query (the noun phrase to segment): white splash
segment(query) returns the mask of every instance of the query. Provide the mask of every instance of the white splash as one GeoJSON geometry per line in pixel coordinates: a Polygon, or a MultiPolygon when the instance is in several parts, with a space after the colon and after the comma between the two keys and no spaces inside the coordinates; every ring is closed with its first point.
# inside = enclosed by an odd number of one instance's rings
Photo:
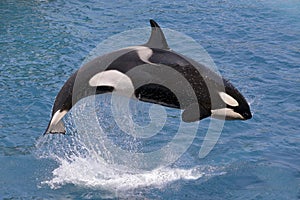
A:
{"type": "Polygon", "coordinates": [[[83,187],[102,189],[110,191],[124,191],[151,186],[160,188],[171,182],[182,179],[185,180],[197,180],[205,174],[198,168],[184,169],[164,167],[165,168],[159,168],[149,171],[145,171],[133,172],[125,166],[120,166],[106,163],[102,158],[83,158],[77,157],[71,162],[62,159],[60,166],[52,172],[53,174],[53,179],[42,182],[42,184],[48,184],[52,189],[56,189],[66,184],[72,184],[83,187]]]}

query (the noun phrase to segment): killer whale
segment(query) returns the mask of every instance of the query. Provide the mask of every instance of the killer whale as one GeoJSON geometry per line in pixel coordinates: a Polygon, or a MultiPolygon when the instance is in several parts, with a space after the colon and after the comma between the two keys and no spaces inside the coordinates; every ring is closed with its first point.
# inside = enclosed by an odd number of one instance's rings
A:
{"type": "Polygon", "coordinates": [[[159,25],[154,20],[150,20],[151,30],[151,34],[148,42],[142,45],[129,47],[112,52],[98,57],[83,66],[70,76],[59,92],[55,100],[52,110],[51,118],[45,133],[65,133],[65,127],[62,119],[71,108],[80,100],[91,95],[113,92],[143,101],[183,110],[182,116],[182,120],[186,122],[191,122],[200,120],[210,116],[217,118],[229,120],[246,120],[252,117],[249,105],[243,96],[230,82],[203,65],[170,49],[163,32],[159,25]]]}

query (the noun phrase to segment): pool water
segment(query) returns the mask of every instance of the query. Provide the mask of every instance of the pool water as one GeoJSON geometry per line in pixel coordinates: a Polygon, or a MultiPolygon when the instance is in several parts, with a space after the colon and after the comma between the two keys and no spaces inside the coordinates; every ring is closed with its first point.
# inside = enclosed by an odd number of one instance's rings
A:
{"type": "MultiPolygon", "coordinates": [[[[220,0],[204,1],[124,1],[116,3],[111,1],[88,1],[72,0],[68,1],[36,0],[23,1],[1,0],[0,5],[0,147],[0,199],[195,199],[300,199],[300,75],[300,2],[295,0],[281,1],[220,0]],[[193,39],[204,48],[213,60],[218,70],[238,88],[250,103],[253,117],[250,121],[226,121],[218,142],[204,159],[198,156],[210,118],[201,121],[192,143],[183,155],[169,166],[147,170],[132,170],[127,165],[138,160],[129,160],[122,165],[111,162],[109,152],[104,150],[101,138],[97,137],[97,132],[79,132],[74,127],[74,119],[84,120],[84,113],[88,113],[90,102],[84,102],[65,118],[68,130],[68,135],[43,135],[48,123],[53,103],[58,92],[70,75],[79,68],[87,57],[98,44],[115,35],[127,31],[148,26],[149,19],[155,19],[161,26],[184,34],[193,39]]],[[[123,136],[123,132],[111,125],[110,110],[100,110],[96,115],[103,123],[103,130],[109,132],[108,138],[128,151],[141,151],[140,145],[148,145],[144,151],[156,150],[168,144],[174,137],[180,118],[177,110],[167,109],[168,118],[165,127],[151,140],[131,141],[132,137],[123,136]]],[[[134,121],[142,126],[149,123],[149,104],[137,102],[134,121]]],[[[110,96],[96,97],[99,107],[110,104],[110,96]]],[[[179,41],[178,46],[186,46],[179,41]]]]}

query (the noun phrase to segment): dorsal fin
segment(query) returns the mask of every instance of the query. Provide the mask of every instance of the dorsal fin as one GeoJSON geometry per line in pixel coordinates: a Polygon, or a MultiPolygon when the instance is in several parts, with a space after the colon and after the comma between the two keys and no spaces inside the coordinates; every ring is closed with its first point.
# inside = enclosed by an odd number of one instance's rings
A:
{"type": "Polygon", "coordinates": [[[150,47],[151,48],[168,49],[169,49],[169,47],[167,43],[163,32],[158,24],[152,19],[150,20],[151,28],[152,28],[151,35],[148,41],[144,46],[150,47]]]}

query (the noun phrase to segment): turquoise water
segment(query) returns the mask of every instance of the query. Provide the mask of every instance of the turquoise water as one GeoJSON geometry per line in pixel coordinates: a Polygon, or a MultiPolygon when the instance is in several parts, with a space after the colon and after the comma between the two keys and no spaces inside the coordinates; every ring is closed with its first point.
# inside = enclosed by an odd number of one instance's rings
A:
{"type": "MultiPolygon", "coordinates": [[[[111,198],[144,199],[300,199],[300,130],[299,126],[300,110],[300,5],[298,1],[230,1],[175,1],[168,3],[157,1],[104,2],[71,0],[72,1],[23,1],[1,0],[0,5],[0,63],[1,67],[0,84],[0,199],[104,199],[111,198]],[[212,58],[222,75],[230,80],[244,95],[250,103],[254,115],[252,119],[247,121],[227,121],[218,142],[206,158],[199,158],[198,154],[203,138],[203,130],[199,128],[195,140],[184,155],[173,165],[162,170],[146,172],[140,174],[109,171],[112,166],[105,168],[99,160],[103,155],[89,152],[90,158],[72,160],[67,154],[82,152],[79,148],[81,140],[91,139],[89,135],[43,136],[56,94],[67,79],[81,64],[92,49],[107,38],[121,32],[147,26],[150,18],[155,19],[161,26],[184,33],[202,45],[212,58]]],[[[176,114],[169,122],[171,128],[162,134],[162,144],[159,137],[148,144],[150,148],[157,148],[167,143],[174,132],[171,125],[179,122],[176,114]]],[[[73,132],[71,116],[67,116],[69,131],[73,132]]],[[[111,136],[120,136],[120,132],[113,130],[111,136]]],[[[204,120],[203,125],[207,124],[209,120],[204,120]]]]}

